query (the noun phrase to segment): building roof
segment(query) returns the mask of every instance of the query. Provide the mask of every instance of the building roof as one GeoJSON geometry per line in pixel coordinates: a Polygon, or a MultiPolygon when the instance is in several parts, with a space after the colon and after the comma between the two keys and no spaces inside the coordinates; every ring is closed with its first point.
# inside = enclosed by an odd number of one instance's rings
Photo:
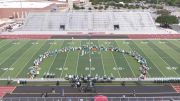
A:
{"type": "Polygon", "coordinates": [[[54,3],[51,2],[28,2],[24,1],[20,2],[18,1],[19,2],[15,1],[0,1],[0,8],[43,8],[49,6],[49,5],[54,3]]]}

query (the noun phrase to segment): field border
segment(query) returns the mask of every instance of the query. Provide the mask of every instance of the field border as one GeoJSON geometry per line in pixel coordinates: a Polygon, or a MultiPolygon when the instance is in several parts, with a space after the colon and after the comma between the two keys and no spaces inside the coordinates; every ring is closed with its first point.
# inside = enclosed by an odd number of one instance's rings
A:
{"type": "Polygon", "coordinates": [[[62,33],[58,34],[37,34],[39,33],[35,34],[20,34],[16,33],[18,34],[0,34],[0,39],[180,39],[180,34],[97,34],[99,33],[94,34],[90,33],[86,34],[60,34],[62,33]]]}

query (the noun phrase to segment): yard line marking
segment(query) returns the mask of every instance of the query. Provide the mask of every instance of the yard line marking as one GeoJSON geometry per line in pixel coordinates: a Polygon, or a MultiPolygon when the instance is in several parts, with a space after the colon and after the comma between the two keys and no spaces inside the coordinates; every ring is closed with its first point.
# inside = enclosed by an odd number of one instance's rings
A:
{"type": "Polygon", "coordinates": [[[167,42],[166,45],[167,47],[171,48],[178,53],[180,53],[180,47],[177,46],[170,41],[165,41],[167,42]]]}
{"type": "Polygon", "coordinates": [[[172,44],[178,48],[180,48],[178,44],[180,43],[173,41],[173,42],[170,40],[168,40],[168,43],[172,44]]]}
{"type": "Polygon", "coordinates": [[[168,45],[163,46],[163,45],[158,46],[155,44],[153,43],[155,42],[151,42],[151,45],[152,43],[153,47],[157,47],[157,49],[161,50],[172,60],[178,64],[180,63],[178,63],[180,59],[178,56],[177,58],[177,54],[180,54],[177,52],[172,48],[167,46],[168,45]],[[163,51],[164,48],[168,49],[166,50],[168,51],[163,51]],[[169,51],[171,52],[168,52],[169,51]]]}
{"type": "MultiPolygon", "coordinates": [[[[147,73],[150,78],[152,76],[148,73],[147,73]]],[[[128,44],[128,46],[132,51],[132,49],[128,44]]],[[[117,43],[117,42],[116,41],[116,43],[117,43]]],[[[137,67],[137,69],[138,69],[138,68],[137,67]]]]}
{"type": "Polygon", "coordinates": [[[69,55],[69,51],[68,50],[66,57],[63,67],[60,77],[61,78],[63,73],[65,64],[66,64],[68,55],[69,55]]]}
{"type": "MultiPolygon", "coordinates": [[[[136,76],[133,70],[132,69],[132,68],[127,60],[126,55],[125,57],[123,53],[123,56],[125,59],[127,63],[130,68],[131,72],[132,72],[134,77],[136,77],[136,76]]],[[[118,47],[119,47],[119,46],[116,41],[115,41],[118,47]]]]}
{"type": "MultiPolygon", "coordinates": [[[[112,52],[110,52],[113,58],[114,63],[116,66],[117,67],[118,67],[115,61],[114,54],[113,56],[112,52]]],[[[119,70],[118,71],[119,76],[121,79],[121,76],[119,70]]]]}
{"type": "MultiPolygon", "coordinates": [[[[76,67],[75,75],[77,75],[78,65],[80,54],[80,50],[78,53],[78,57],[76,67]]],[[[81,42],[83,41],[80,41],[80,45],[81,47],[81,42]]]]}
{"type": "MultiPolygon", "coordinates": [[[[58,54],[57,53],[55,57],[54,57],[49,69],[48,70],[48,74],[49,72],[50,71],[55,60],[58,54]]],[[[62,47],[63,46],[64,40],[63,40],[62,44],[59,46],[62,47]]]]}
{"type": "MultiPolygon", "coordinates": [[[[166,77],[162,71],[157,67],[156,63],[152,62],[152,61],[146,54],[146,56],[155,66],[159,71],[160,73],[161,71],[161,74],[165,77],[166,77]]],[[[139,46],[134,42],[132,43],[136,44],[137,47],[145,54],[141,48],[139,48],[139,46]]]]}
{"type": "MultiPolygon", "coordinates": [[[[20,45],[18,49],[15,51],[13,51],[13,53],[7,57],[5,57],[7,58],[3,60],[0,64],[0,65],[7,61],[11,56],[12,58],[12,54],[13,55],[17,52],[29,42],[29,41],[26,42],[20,45]],[[22,45],[22,46],[21,47],[21,45],[22,45]]],[[[4,76],[4,73],[8,71],[8,70],[4,72],[3,73],[0,77],[2,77],[3,74],[4,76]]],[[[11,67],[6,67],[9,69],[11,67]]],[[[11,48],[14,49],[14,47],[11,48]]],[[[18,60],[14,61],[17,62],[17,61],[18,60]]],[[[8,49],[9,49],[9,48],[8,47],[8,49]]],[[[16,48],[15,47],[15,49],[16,49],[16,48]]],[[[13,64],[14,64],[14,63],[13,62],[13,64]]],[[[11,64],[11,66],[12,66],[12,65],[11,64]]]]}
{"type": "Polygon", "coordinates": [[[125,59],[132,72],[135,78],[136,76],[133,70],[132,69],[132,68],[127,60],[127,59],[124,55],[123,53],[123,56],[125,59]]]}
{"type": "MultiPolygon", "coordinates": [[[[11,66],[8,68],[12,68],[21,58],[25,55],[25,53],[33,46],[29,47],[29,49],[28,49],[24,52],[23,53],[11,66]]],[[[8,71],[8,70],[4,72],[0,77],[3,77],[8,71]]],[[[29,43],[29,42],[24,45],[24,46],[29,43]]],[[[28,58],[27,56],[26,58],[28,58]]],[[[15,68],[14,67],[14,69],[15,69],[15,68]]]]}
{"type": "Polygon", "coordinates": [[[8,42],[6,40],[4,40],[0,42],[0,48],[2,48],[4,46],[8,45],[10,42],[12,42],[12,41],[9,41],[8,42]],[[3,43],[3,44],[2,43],[3,43]],[[2,45],[1,45],[2,44],[2,45]]]}
{"type": "MultiPolygon", "coordinates": [[[[91,76],[91,60],[89,60],[90,68],[89,67],[90,73],[91,76]]],[[[90,54],[91,50],[89,53],[89,59],[91,59],[91,54],[90,56],[91,52],[90,54]]],[[[89,38],[89,43],[91,46],[91,42],[89,38]]]]}
{"type": "MultiPolygon", "coordinates": [[[[112,57],[113,57],[114,66],[115,64],[116,66],[117,67],[118,67],[115,61],[115,59],[112,53],[113,52],[110,52],[112,57]]],[[[111,42],[112,43],[110,39],[108,42],[109,43],[108,46],[111,46],[111,42]]],[[[118,74],[121,79],[121,76],[119,71],[118,69],[118,74]]],[[[112,72],[111,75],[113,75],[112,72]]],[[[106,41],[105,40],[105,42],[106,42],[106,41]]]]}
{"type": "MultiPolygon", "coordinates": [[[[103,67],[104,75],[106,75],[106,72],[104,68],[104,64],[102,55],[102,51],[100,51],[101,53],[101,62],[103,67]]],[[[98,43],[99,45],[99,41],[98,39],[98,43]]]]}
{"type": "MultiPolygon", "coordinates": [[[[0,65],[3,63],[13,55],[23,47],[26,43],[24,44],[21,45],[23,46],[19,46],[18,49],[17,48],[16,46],[9,48],[8,47],[8,51],[9,49],[13,50],[11,49],[16,49],[18,50],[11,52],[12,54],[7,56],[4,60],[3,58],[3,61],[0,62],[0,65]]],[[[6,55],[9,53],[5,54],[6,55]]]]}
{"type": "MultiPolygon", "coordinates": [[[[166,64],[170,67],[171,67],[159,54],[155,52],[161,59],[162,60],[166,63],[164,64],[166,64]]],[[[178,76],[180,76],[176,71],[172,69],[174,73],[178,76]]],[[[151,46],[150,48],[152,49],[151,46]]]]}
{"type": "MultiPolygon", "coordinates": [[[[130,68],[134,75],[136,74],[132,71],[132,67],[130,67],[130,68]]],[[[132,50],[132,49],[128,44],[127,46],[132,50]]],[[[149,73],[147,74],[151,77],[149,73]]],[[[117,42],[115,43],[119,46],[117,43],[117,42]]],[[[123,53],[123,55],[124,55],[124,54],[123,53]]],[[[126,59],[126,58],[125,57],[125,59],[126,59]]],[[[129,63],[128,64],[129,66],[129,63]]],[[[137,67],[137,69],[138,69],[138,68],[137,67]]]]}
{"type": "MultiPolygon", "coordinates": [[[[45,41],[42,45],[41,47],[37,47],[40,49],[36,49],[38,50],[30,57],[28,62],[24,65],[24,68],[21,68],[20,70],[15,77],[17,77],[22,71],[28,63],[29,63],[35,54],[39,52],[39,51],[47,41],[45,41]]],[[[31,49],[30,47],[29,51],[31,49]]]]}
{"type": "MultiPolygon", "coordinates": [[[[161,59],[161,60],[165,61],[163,62],[165,63],[170,67],[171,67],[160,55],[156,52],[155,52],[161,59]]],[[[176,71],[172,69],[173,72],[178,76],[180,76],[176,71]]],[[[150,48],[154,51],[154,50],[151,46],[150,48]]],[[[152,44],[156,45],[153,43],[152,43],[152,44]]],[[[169,54],[168,53],[168,55],[169,55],[169,54]]]]}
{"type": "MultiPolygon", "coordinates": [[[[54,43],[54,41],[52,42],[48,42],[48,43],[50,46],[47,51],[49,51],[54,48],[54,44],[50,44],[50,43],[54,43]]],[[[44,69],[46,67],[40,67],[44,69]]],[[[40,77],[42,75],[38,75],[40,79],[40,77]]],[[[40,74],[42,74],[41,72],[40,74]]],[[[48,68],[48,70],[49,70],[49,69],[48,68]]]]}
{"type": "MultiPolygon", "coordinates": [[[[125,59],[130,69],[133,74],[134,77],[136,77],[136,76],[133,70],[132,69],[132,68],[124,55],[123,53],[123,56],[125,59]]],[[[119,45],[116,41],[115,39],[115,42],[119,48],[119,45]]],[[[128,43],[127,45],[129,46],[128,43]]],[[[137,69],[138,69],[138,68],[137,67],[137,69]]]]}
{"type": "MultiPolygon", "coordinates": [[[[114,55],[113,56],[112,52],[110,52],[113,58],[114,64],[116,65],[116,69],[118,67],[115,60],[114,55]]],[[[121,76],[119,71],[118,69],[119,78],[121,78],[121,76]]]]}

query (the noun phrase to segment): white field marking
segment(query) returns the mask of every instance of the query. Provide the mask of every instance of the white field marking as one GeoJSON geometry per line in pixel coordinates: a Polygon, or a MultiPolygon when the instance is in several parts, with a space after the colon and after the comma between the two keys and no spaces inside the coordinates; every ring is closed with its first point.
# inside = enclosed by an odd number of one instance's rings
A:
{"type": "Polygon", "coordinates": [[[177,44],[179,44],[177,40],[177,42],[168,41],[167,43],[170,43],[174,45],[178,48],[180,48],[179,45],[180,47],[180,45],[177,44]]]}
{"type": "Polygon", "coordinates": [[[178,67],[166,67],[167,70],[177,70],[178,67]]]}
{"type": "MultiPolygon", "coordinates": [[[[123,41],[130,40],[142,40],[147,41],[147,39],[118,39],[119,38],[115,39],[90,39],[93,40],[123,40],[121,41],[125,40],[123,41]]],[[[71,39],[46,39],[49,40],[73,40],[71,39]]],[[[163,39],[148,39],[149,40],[165,40],[163,39]]],[[[87,39],[72,39],[75,40],[89,40],[87,39]]],[[[180,39],[165,39],[168,40],[180,40],[180,39]]]]}
{"type": "Polygon", "coordinates": [[[133,72],[135,71],[133,71],[131,66],[127,60],[126,55],[125,57],[123,53],[123,55],[126,61],[132,72],[134,76],[135,77],[136,77],[135,73],[133,72]]]}
{"type": "Polygon", "coordinates": [[[15,45],[19,45],[21,43],[19,42],[14,42],[11,44],[15,45]]]}
{"type": "MultiPolygon", "coordinates": [[[[91,61],[90,63],[89,59],[91,59],[91,55],[90,54],[92,53],[89,53],[89,57],[88,62],[89,60],[90,66],[90,76],[91,74],[91,61]]],[[[91,43],[90,39],[89,42],[90,44],[87,46],[91,45],[91,43]]]]}
{"type": "MultiPolygon", "coordinates": [[[[58,43],[54,42],[51,42],[48,44],[52,45],[56,45],[58,43]]],[[[64,41],[64,40],[63,39],[63,41],[64,41]]]]}
{"type": "MultiPolygon", "coordinates": [[[[112,58],[113,56],[113,61],[117,68],[117,65],[115,61],[115,59],[111,51],[112,58]]],[[[121,76],[119,70],[118,71],[119,76],[121,79],[121,76]]],[[[109,41],[109,47],[110,45],[111,41],[110,43],[109,41]]]]}
{"type": "Polygon", "coordinates": [[[2,44],[3,43],[3,45],[0,45],[0,49],[1,48],[11,42],[13,41],[6,42],[7,41],[5,40],[1,41],[0,43],[2,44]],[[6,41],[4,42],[2,41],[6,41]]]}
{"type": "Polygon", "coordinates": [[[61,79],[64,69],[67,59],[68,55],[69,55],[69,51],[68,50],[67,54],[63,67],[63,69],[61,73],[60,77],[61,79]]]}
{"type": "Polygon", "coordinates": [[[150,42],[144,41],[139,42],[142,44],[148,44],[150,42]]]}
{"type": "MultiPolygon", "coordinates": [[[[148,71],[148,76],[151,77],[151,76],[148,71]]],[[[128,45],[129,49],[130,47],[132,51],[132,48],[128,45]]],[[[146,57],[150,60],[148,56],[146,57]]],[[[152,69],[152,67],[148,67],[151,69],[152,69]]],[[[160,70],[160,72],[161,72],[161,71],[160,70]]]]}
{"type": "MultiPolygon", "coordinates": [[[[23,53],[10,67],[11,68],[13,68],[14,65],[18,62],[19,62],[19,60],[23,57],[24,57],[25,54],[28,50],[29,52],[29,50],[32,46],[24,52],[23,53]]],[[[9,71],[5,71],[7,72],[5,72],[0,76],[2,77],[9,71]]],[[[26,58],[28,58],[27,56],[26,58]]],[[[15,69],[16,68],[14,68],[14,69],[15,69]]]]}
{"type": "Polygon", "coordinates": [[[129,44],[129,42],[123,41],[123,44],[129,44]]]}
{"type": "MultiPolygon", "coordinates": [[[[162,71],[157,67],[156,63],[154,63],[152,62],[161,73],[164,77],[166,77],[162,71]]],[[[137,47],[142,51],[144,51],[140,48],[139,48],[138,44],[137,47]]],[[[151,60],[147,55],[147,57],[151,62],[151,60]]],[[[136,44],[136,43],[135,42],[135,44],[136,44]]]]}
{"type": "MultiPolygon", "coordinates": [[[[29,58],[28,56],[29,60],[24,66],[25,66],[30,62],[32,57],[37,53],[46,42],[46,40],[42,45],[41,47],[38,47],[36,52],[34,52],[34,54],[29,58]]],[[[23,68],[21,68],[15,77],[17,77],[22,71],[25,67],[23,68]]],[[[30,51],[31,47],[30,49],[27,51],[30,51]]],[[[33,47],[33,46],[32,45],[32,47],[33,47]]]]}
{"type": "MultiPolygon", "coordinates": [[[[27,42],[18,48],[16,51],[11,52],[12,54],[6,57],[5,59],[3,59],[3,61],[0,62],[1,65],[3,62],[5,62],[8,58],[11,57],[12,55],[22,48],[21,47],[23,47],[27,42]]],[[[13,49],[15,48],[16,49],[17,47],[11,47],[13,49]]],[[[7,55],[8,53],[6,55],[7,55]]],[[[7,52],[7,51],[6,51],[7,52]]]]}
{"type": "Polygon", "coordinates": [[[33,45],[38,45],[40,43],[36,42],[32,42],[33,45]]]}
{"type": "MultiPolygon", "coordinates": [[[[77,75],[78,65],[80,54],[80,50],[78,53],[78,57],[77,62],[75,74],[77,75]]],[[[81,40],[80,42],[80,47],[81,45],[81,40]]]]}
{"type": "Polygon", "coordinates": [[[15,69],[13,68],[0,68],[2,71],[13,71],[15,69]]]}
{"type": "MultiPolygon", "coordinates": [[[[132,50],[132,49],[128,44],[127,46],[132,50]]],[[[149,77],[151,77],[149,73],[148,72],[149,77]]],[[[119,46],[117,42],[116,42],[118,46],[119,46]]],[[[137,69],[138,69],[138,68],[137,67],[137,69]]],[[[132,69],[131,68],[131,70],[132,70],[132,69]]]]}
{"type": "Polygon", "coordinates": [[[159,44],[165,44],[167,42],[159,41],[159,44]]]}
{"type": "MultiPolygon", "coordinates": [[[[170,66],[163,58],[150,47],[149,48],[153,50],[157,56],[161,58],[162,61],[170,67],[170,66]]],[[[172,71],[178,76],[180,76],[175,70],[172,71]]]]}
{"type": "MultiPolygon", "coordinates": [[[[128,44],[128,46],[132,51],[132,49],[128,44]]],[[[148,76],[151,77],[151,76],[148,72],[148,76]]],[[[119,46],[118,43],[117,45],[119,46]]],[[[137,69],[139,69],[138,67],[137,69]]],[[[117,43],[117,42],[116,41],[116,43],[117,43]]]]}
{"type": "MultiPolygon", "coordinates": [[[[106,75],[106,72],[104,68],[104,64],[102,54],[101,50],[100,52],[101,58],[101,62],[103,67],[104,75],[106,75]]],[[[99,41],[98,39],[98,43],[99,45],[99,41]]]]}
{"type": "MultiPolygon", "coordinates": [[[[113,52],[110,52],[113,58],[114,63],[116,66],[117,67],[118,67],[115,61],[115,59],[112,53],[113,52]]],[[[118,69],[119,78],[121,78],[121,76],[119,71],[118,69]]]]}
{"type": "Polygon", "coordinates": [[[55,69],[61,71],[63,69],[61,68],[57,68],[55,69]]]}
{"type": "MultiPolygon", "coordinates": [[[[166,63],[170,68],[170,66],[160,55],[155,52],[161,59],[162,61],[163,59],[164,63],[166,63]]],[[[173,70],[176,75],[179,76],[180,76],[175,70],[173,70]]],[[[152,49],[151,46],[150,48],[152,49]]]]}
{"type": "MultiPolygon", "coordinates": [[[[174,59],[174,57],[173,56],[169,54],[169,52],[165,51],[163,52],[166,53],[170,58],[178,63],[179,62],[178,59],[174,59]]],[[[173,53],[177,53],[178,55],[178,52],[177,52],[171,48],[168,49],[170,52],[171,50],[173,55],[175,55],[173,53]]],[[[164,45],[161,46],[159,46],[163,48],[166,47],[168,46],[162,46],[164,45]]],[[[152,44],[153,44],[158,47],[157,45],[152,42],[152,44]]],[[[163,50],[161,48],[159,49],[163,50]]]]}
{"type": "MultiPolygon", "coordinates": [[[[55,57],[53,57],[53,60],[51,64],[49,69],[48,70],[48,74],[49,72],[50,71],[55,60],[58,54],[57,53],[55,57]]],[[[64,42],[64,39],[62,43],[60,46],[61,48],[64,42]]],[[[50,45],[54,45],[56,44],[52,44],[50,45]]],[[[57,44],[56,41],[55,43],[57,44]]]]}
{"type": "MultiPolygon", "coordinates": [[[[136,77],[136,76],[133,70],[132,69],[132,68],[124,55],[123,53],[123,56],[125,59],[128,65],[131,70],[131,72],[132,72],[134,77],[136,77]]],[[[118,42],[117,44],[116,40],[115,39],[115,41],[116,43],[119,48],[118,42]]],[[[129,46],[129,45],[128,44],[128,46],[129,46]]]]}
{"type": "MultiPolygon", "coordinates": [[[[48,49],[48,52],[52,47],[53,49],[53,44],[48,44],[51,45],[48,49]]],[[[54,42],[49,42],[52,43],[54,42]]],[[[49,73],[49,68],[48,71],[49,73]]]]}
{"type": "MultiPolygon", "coordinates": [[[[117,67],[118,67],[116,63],[115,59],[112,53],[113,52],[110,52],[113,58],[113,61],[116,66],[117,67]]],[[[119,76],[121,79],[121,76],[119,70],[118,71],[119,76]]]]}

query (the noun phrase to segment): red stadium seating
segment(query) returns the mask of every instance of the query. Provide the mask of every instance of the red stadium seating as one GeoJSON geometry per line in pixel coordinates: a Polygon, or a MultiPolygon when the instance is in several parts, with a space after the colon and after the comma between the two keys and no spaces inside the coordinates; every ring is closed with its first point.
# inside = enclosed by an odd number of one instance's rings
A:
{"type": "Polygon", "coordinates": [[[89,37],[94,38],[111,38],[109,39],[114,38],[112,39],[116,38],[119,39],[117,38],[133,39],[180,39],[180,34],[108,34],[98,33],[84,34],[80,33],[72,34],[74,33],[70,33],[66,34],[55,34],[57,35],[49,34],[27,34],[21,35],[23,34],[19,35],[10,35],[4,34],[6,35],[0,35],[0,39],[44,39],[59,38],[69,38],[76,37],[85,38],[89,37]]]}
{"type": "Polygon", "coordinates": [[[128,35],[129,39],[179,39],[180,38],[180,34],[130,34],[132,35],[128,35]]]}
{"type": "Polygon", "coordinates": [[[15,87],[9,86],[3,86],[5,87],[0,87],[0,97],[3,97],[6,93],[10,93],[13,92],[14,88],[15,90],[15,87]]]}
{"type": "Polygon", "coordinates": [[[177,93],[180,93],[180,84],[179,86],[177,85],[178,86],[173,86],[173,87],[177,93]]]}
{"type": "Polygon", "coordinates": [[[31,34],[33,35],[29,34],[27,35],[0,35],[0,38],[3,39],[50,39],[51,37],[51,35],[44,35],[36,34],[38,35],[31,34]]]}

